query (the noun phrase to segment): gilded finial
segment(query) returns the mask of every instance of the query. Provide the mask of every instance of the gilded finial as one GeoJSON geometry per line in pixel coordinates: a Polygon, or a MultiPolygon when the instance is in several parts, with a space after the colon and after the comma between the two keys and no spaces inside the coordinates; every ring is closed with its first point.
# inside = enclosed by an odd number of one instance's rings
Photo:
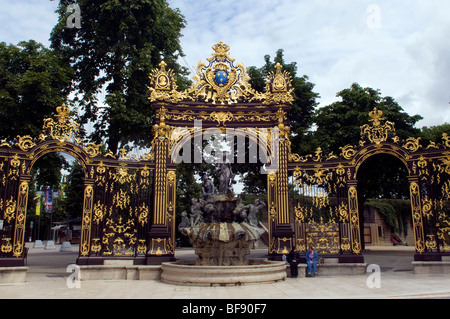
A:
{"type": "Polygon", "coordinates": [[[227,59],[232,62],[235,60],[233,58],[232,60],[228,54],[229,49],[230,49],[229,45],[225,44],[221,41],[219,43],[212,46],[213,50],[215,51],[212,56],[211,58],[207,58],[208,61],[212,61],[215,57],[216,58],[219,60],[223,60],[227,59]]]}
{"type": "Polygon", "coordinates": [[[277,73],[281,72],[282,66],[278,61],[275,65],[275,69],[277,70],[277,73]]]}
{"type": "Polygon", "coordinates": [[[159,64],[160,69],[163,71],[165,71],[165,68],[167,65],[163,59],[159,64]]]}
{"type": "Polygon", "coordinates": [[[369,114],[369,115],[371,118],[370,122],[371,121],[372,121],[374,126],[378,126],[381,124],[380,120],[384,120],[384,118],[382,118],[383,114],[383,112],[375,107],[369,114]]]}
{"type": "Polygon", "coordinates": [[[70,112],[70,110],[64,103],[60,106],[59,106],[56,108],[58,120],[60,123],[65,121],[67,118],[70,112]]]}

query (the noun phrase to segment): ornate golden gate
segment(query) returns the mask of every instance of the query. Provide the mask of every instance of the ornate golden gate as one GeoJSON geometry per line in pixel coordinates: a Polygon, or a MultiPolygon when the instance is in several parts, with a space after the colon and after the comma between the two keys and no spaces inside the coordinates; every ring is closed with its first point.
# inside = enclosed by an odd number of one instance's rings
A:
{"type": "Polygon", "coordinates": [[[214,128],[223,133],[231,133],[240,138],[248,138],[258,145],[265,159],[268,178],[268,201],[271,218],[270,231],[274,256],[280,253],[285,247],[286,238],[292,238],[288,206],[287,186],[289,145],[286,114],[293,99],[289,76],[277,65],[276,72],[271,73],[264,93],[258,92],[250,87],[244,67],[241,63],[234,65],[234,60],[228,55],[229,47],[221,42],[213,46],[214,51],[207,64],[200,62],[191,88],[182,92],[178,92],[171,70],[167,70],[164,62],[150,76],[149,99],[156,111],[151,152],[140,157],[121,150],[119,156],[108,151],[101,154],[102,145],[82,144],[77,135],[78,127],[69,117],[69,109],[64,106],[58,107],[55,119],[46,119],[42,134],[36,138],[28,136],[20,137],[14,142],[2,141],[0,148],[0,208],[2,213],[3,227],[1,231],[0,266],[23,265],[25,223],[31,167],[38,158],[49,152],[64,152],[75,157],[82,165],[85,177],[81,240],[78,264],[103,264],[104,259],[131,258],[135,264],[155,264],[174,259],[175,235],[176,166],[178,153],[187,141],[198,138],[214,128]]]}
{"type": "Polygon", "coordinates": [[[209,135],[211,131],[234,135],[238,138],[248,138],[258,145],[266,161],[265,173],[268,174],[268,206],[271,217],[269,229],[273,249],[270,254],[276,257],[285,247],[285,238],[292,238],[293,233],[290,224],[288,204],[288,183],[289,129],[286,115],[293,99],[290,78],[286,71],[281,71],[281,65],[276,65],[276,71],[270,74],[264,93],[254,91],[248,82],[250,78],[246,75],[243,63],[234,64],[234,60],[229,55],[229,46],[221,42],[213,46],[214,51],[207,63],[199,62],[192,87],[182,92],[177,91],[171,69],[167,70],[164,61],[160,65],[160,69],[153,72],[151,76],[150,93],[150,100],[157,111],[153,147],[155,166],[155,188],[154,221],[150,231],[149,263],[173,258],[173,250],[167,249],[167,243],[173,241],[174,232],[173,225],[167,217],[167,211],[174,207],[175,189],[169,186],[175,183],[175,170],[179,153],[187,141],[198,139],[202,141],[202,135],[209,135]]]}
{"type": "Polygon", "coordinates": [[[356,175],[360,166],[371,155],[382,153],[391,154],[401,159],[409,169],[412,210],[416,240],[416,260],[438,260],[449,251],[449,236],[450,224],[446,206],[450,189],[450,138],[444,134],[442,144],[431,144],[422,150],[418,139],[399,140],[395,133],[394,124],[383,120],[380,111],[375,110],[371,113],[372,123],[362,127],[360,146],[344,146],[339,158],[332,154],[324,156],[319,149],[314,156],[301,157],[291,153],[287,115],[293,100],[290,76],[277,65],[276,71],[270,74],[263,93],[252,89],[242,63],[235,65],[228,53],[229,47],[221,42],[213,46],[214,51],[207,63],[199,62],[192,87],[182,92],[177,90],[172,71],[167,69],[164,62],[150,76],[149,99],[156,112],[151,152],[138,157],[121,149],[119,156],[108,151],[101,153],[102,145],[82,144],[77,135],[77,125],[68,117],[69,111],[64,105],[58,108],[54,119],[46,119],[40,137],[20,136],[13,142],[2,140],[0,144],[0,209],[3,226],[0,232],[0,266],[19,266],[24,264],[24,245],[25,223],[31,167],[38,158],[49,152],[64,152],[75,157],[81,164],[85,175],[81,242],[77,264],[102,264],[107,259],[131,259],[136,264],[155,264],[174,259],[175,247],[176,168],[184,145],[214,130],[251,140],[258,146],[265,160],[265,172],[267,176],[267,206],[269,214],[269,255],[271,259],[278,259],[295,245],[303,252],[310,243],[319,248],[322,253],[338,256],[341,262],[362,261],[356,175]],[[302,193],[295,208],[289,208],[288,184],[289,174],[293,175],[297,187],[302,193]]]}
{"type": "Polygon", "coordinates": [[[25,225],[29,185],[31,178],[31,169],[36,160],[45,154],[53,152],[63,152],[73,156],[82,166],[84,173],[84,198],[82,218],[81,242],[78,264],[101,264],[106,258],[132,258],[138,263],[145,263],[147,236],[151,214],[151,186],[154,163],[145,156],[139,158],[122,150],[120,156],[115,156],[109,151],[100,155],[101,145],[90,144],[84,145],[77,136],[78,130],[77,124],[70,120],[68,108],[63,105],[58,107],[55,119],[49,118],[45,120],[42,132],[38,138],[28,136],[18,137],[14,144],[3,140],[0,146],[0,208],[2,212],[3,227],[0,231],[1,236],[0,251],[0,266],[19,266],[24,264],[24,245],[25,225]]]}
{"type": "Polygon", "coordinates": [[[409,138],[402,142],[395,133],[395,124],[384,119],[382,111],[375,109],[369,113],[371,122],[361,127],[361,138],[358,146],[347,145],[341,148],[339,156],[333,154],[323,155],[319,147],[315,154],[302,157],[295,154],[290,154],[288,167],[293,176],[295,185],[300,195],[293,210],[295,237],[295,243],[300,251],[305,251],[309,245],[317,247],[320,253],[330,256],[337,256],[341,262],[362,261],[361,248],[360,220],[358,202],[357,173],[362,163],[370,157],[377,154],[390,154],[401,160],[409,172],[410,193],[416,252],[415,260],[441,260],[441,256],[450,253],[450,221],[448,200],[450,188],[450,138],[444,132],[441,143],[432,142],[425,147],[420,144],[420,138],[409,138]]]}

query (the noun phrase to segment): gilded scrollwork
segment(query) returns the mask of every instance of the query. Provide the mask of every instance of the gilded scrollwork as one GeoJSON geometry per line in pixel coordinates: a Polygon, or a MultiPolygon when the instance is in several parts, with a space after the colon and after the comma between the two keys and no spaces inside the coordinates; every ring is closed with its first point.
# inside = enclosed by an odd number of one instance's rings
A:
{"type": "Polygon", "coordinates": [[[95,157],[99,155],[100,154],[100,150],[102,146],[101,144],[97,144],[97,145],[92,143],[88,143],[86,147],[86,151],[90,157],[95,157]]]}
{"type": "Polygon", "coordinates": [[[107,212],[107,210],[106,205],[103,204],[99,201],[94,205],[93,210],[93,221],[98,224],[102,221],[107,212]]]}
{"type": "Polygon", "coordinates": [[[368,121],[372,122],[372,125],[366,124],[361,127],[361,137],[365,136],[372,143],[379,144],[383,142],[387,141],[390,135],[395,133],[395,126],[393,122],[386,121],[383,117],[383,112],[375,107],[369,114],[371,119],[368,121]],[[381,122],[384,121],[384,124],[381,122]]]}
{"type": "Polygon", "coordinates": [[[253,89],[249,83],[250,78],[246,73],[244,65],[241,63],[234,65],[235,60],[231,58],[228,52],[230,47],[222,42],[220,42],[212,46],[214,51],[211,57],[207,58],[208,64],[202,61],[199,62],[196,69],[196,73],[193,77],[194,81],[190,88],[182,92],[178,92],[174,79],[172,70],[167,70],[164,61],[159,64],[160,68],[153,71],[150,75],[150,86],[148,86],[150,93],[149,99],[151,102],[160,101],[175,103],[183,101],[194,101],[210,103],[219,105],[234,104],[240,102],[258,102],[267,105],[279,103],[290,104],[293,100],[293,88],[291,88],[291,78],[287,71],[281,71],[281,64],[276,64],[276,71],[269,74],[268,81],[266,85],[266,92],[260,93],[253,89]]]}
{"type": "Polygon", "coordinates": [[[343,147],[340,147],[341,151],[341,156],[344,158],[349,160],[349,159],[353,158],[356,153],[356,151],[352,145],[347,145],[343,147]]]}
{"type": "Polygon", "coordinates": [[[450,137],[447,133],[443,133],[442,135],[442,139],[445,147],[448,148],[450,148],[450,137]]]}
{"type": "Polygon", "coordinates": [[[69,120],[70,109],[64,104],[56,108],[57,113],[56,117],[57,121],[51,118],[44,119],[43,131],[48,130],[50,134],[51,138],[57,140],[61,142],[65,142],[72,138],[77,138],[79,124],[73,121],[69,120]]]}
{"type": "Polygon", "coordinates": [[[17,203],[11,195],[11,198],[7,200],[6,201],[5,205],[5,209],[3,217],[4,220],[9,223],[15,218],[16,206],[17,203]]]}
{"type": "Polygon", "coordinates": [[[418,138],[411,137],[407,139],[405,145],[404,143],[403,147],[411,152],[415,152],[421,148],[423,147],[420,144],[420,137],[418,138]]]}
{"type": "Polygon", "coordinates": [[[0,148],[3,147],[11,148],[12,146],[6,139],[2,139],[1,141],[0,139],[0,148]]]}
{"type": "Polygon", "coordinates": [[[37,145],[33,142],[33,141],[32,137],[28,135],[26,136],[17,136],[18,139],[18,143],[16,144],[21,150],[26,151],[37,145]]]}
{"type": "Polygon", "coordinates": [[[20,171],[20,167],[21,161],[19,158],[18,154],[14,154],[10,161],[10,167],[8,177],[12,180],[17,180],[19,177],[20,171]]]}

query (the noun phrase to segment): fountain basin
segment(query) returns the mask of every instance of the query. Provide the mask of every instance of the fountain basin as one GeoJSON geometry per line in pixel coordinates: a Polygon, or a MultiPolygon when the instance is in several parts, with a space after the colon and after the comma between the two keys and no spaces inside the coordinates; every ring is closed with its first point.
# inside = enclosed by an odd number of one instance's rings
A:
{"type": "Polygon", "coordinates": [[[202,286],[217,286],[238,285],[260,283],[269,283],[284,280],[286,276],[286,264],[281,261],[273,261],[258,259],[248,259],[248,265],[218,266],[208,266],[196,265],[194,260],[185,260],[173,262],[168,262],[162,263],[161,270],[161,280],[167,283],[179,285],[202,286]]]}

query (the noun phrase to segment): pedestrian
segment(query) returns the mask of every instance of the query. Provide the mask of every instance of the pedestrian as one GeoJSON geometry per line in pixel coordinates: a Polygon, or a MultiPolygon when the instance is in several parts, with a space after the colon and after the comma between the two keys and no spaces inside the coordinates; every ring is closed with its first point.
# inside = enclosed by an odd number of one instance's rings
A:
{"type": "Polygon", "coordinates": [[[318,255],[317,253],[312,246],[311,246],[306,254],[306,260],[308,271],[308,276],[312,276],[312,272],[313,272],[315,277],[317,274],[317,269],[318,255]]]}
{"type": "Polygon", "coordinates": [[[287,261],[289,262],[291,271],[291,277],[293,278],[297,278],[298,274],[298,265],[300,261],[300,255],[295,246],[294,246],[287,256],[287,261]]]}

